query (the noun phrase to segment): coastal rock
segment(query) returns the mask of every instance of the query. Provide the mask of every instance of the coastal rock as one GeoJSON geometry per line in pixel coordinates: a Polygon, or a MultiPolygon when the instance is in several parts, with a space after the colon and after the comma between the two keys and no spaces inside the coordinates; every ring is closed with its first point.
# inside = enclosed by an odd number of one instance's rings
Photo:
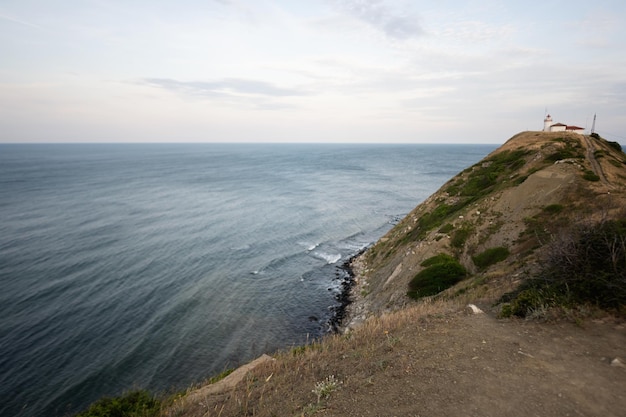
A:
{"type": "Polygon", "coordinates": [[[475,305],[473,304],[468,304],[468,308],[471,312],[473,314],[480,314],[484,313],[482,310],[475,305]]]}
{"type": "Polygon", "coordinates": [[[626,366],[623,361],[620,358],[616,358],[611,361],[611,366],[616,367],[622,367],[620,368],[626,367],[626,366]]]}

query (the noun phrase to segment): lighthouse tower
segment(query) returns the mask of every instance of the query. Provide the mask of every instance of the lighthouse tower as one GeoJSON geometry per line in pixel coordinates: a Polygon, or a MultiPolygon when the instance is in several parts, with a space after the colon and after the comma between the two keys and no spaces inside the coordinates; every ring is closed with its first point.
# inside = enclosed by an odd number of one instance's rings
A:
{"type": "Polygon", "coordinates": [[[544,126],[543,131],[549,132],[551,127],[553,123],[553,121],[550,115],[549,114],[545,117],[544,122],[544,126]]]}

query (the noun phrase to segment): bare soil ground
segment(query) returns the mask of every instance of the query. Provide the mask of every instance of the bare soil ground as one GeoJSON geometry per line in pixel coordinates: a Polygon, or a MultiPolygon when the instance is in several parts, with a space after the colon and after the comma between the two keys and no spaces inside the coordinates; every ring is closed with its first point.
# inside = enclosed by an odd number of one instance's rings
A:
{"type": "Polygon", "coordinates": [[[416,323],[410,335],[405,332],[390,336],[397,338],[396,355],[384,371],[365,381],[348,380],[345,387],[330,400],[322,415],[336,416],[621,416],[626,409],[626,369],[609,365],[614,358],[626,355],[624,326],[603,322],[588,322],[582,328],[569,324],[542,324],[520,321],[502,322],[484,314],[470,316],[456,317],[423,325],[416,323]]]}
{"type": "Polygon", "coordinates": [[[416,308],[369,320],[352,334],[334,337],[301,351],[283,353],[274,360],[262,363],[249,373],[237,387],[193,397],[193,403],[178,404],[175,415],[196,416],[455,416],[623,416],[626,409],[626,327],[623,322],[607,317],[575,324],[567,321],[544,323],[522,320],[498,320],[489,313],[471,314],[468,309],[434,315],[422,315],[423,310],[416,308]],[[331,375],[341,384],[318,403],[314,387],[331,375]]]}

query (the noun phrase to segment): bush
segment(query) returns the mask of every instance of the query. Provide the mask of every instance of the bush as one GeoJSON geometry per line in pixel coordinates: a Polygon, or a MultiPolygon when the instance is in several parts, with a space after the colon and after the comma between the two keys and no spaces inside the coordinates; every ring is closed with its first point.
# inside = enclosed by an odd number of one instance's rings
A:
{"type": "Polygon", "coordinates": [[[589,170],[585,170],[584,175],[583,173],[583,178],[586,180],[595,182],[600,180],[600,177],[593,172],[589,170]]]}
{"type": "Polygon", "coordinates": [[[583,227],[562,235],[550,245],[542,262],[543,269],[534,278],[523,283],[516,292],[507,294],[501,298],[500,302],[509,302],[512,314],[523,317],[529,314],[532,310],[542,306],[561,306],[570,308],[575,305],[591,304],[600,308],[622,314],[626,313],[626,218],[583,227]]]}
{"type": "Polygon", "coordinates": [[[450,256],[445,254],[440,254],[423,262],[430,266],[421,271],[410,281],[407,295],[412,298],[416,299],[437,294],[442,291],[452,286],[463,279],[467,273],[464,267],[456,260],[450,256]]]}
{"type": "Polygon", "coordinates": [[[612,141],[607,141],[607,144],[611,147],[619,152],[623,152],[620,143],[612,141]]]}
{"type": "Polygon", "coordinates": [[[464,227],[455,231],[451,238],[451,246],[455,248],[462,248],[470,234],[472,230],[468,227],[464,227]]]}
{"type": "Polygon", "coordinates": [[[425,260],[420,264],[421,266],[426,267],[438,264],[453,262],[456,262],[455,258],[449,255],[444,253],[439,253],[441,254],[436,255],[425,260]]]}
{"type": "Polygon", "coordinates": [[[95,402],[86,410],[76,415],[76,417],[154,417],[159,415],[161,407],[161,402],[154,398],[146,391],[132,391],[118,397],[105,397],[95,402]]]}
{"type": "Polygon", "coordinates": [[[553,204],[551,205],[545,206],[543,209],[544,212],[551,214],[555,214],[560,213],[563,209],[564,208],[563,205],[559,204],[553,204]]]}
{"type": "Polygon", "coordinates": [[[477,255],[472,257],[473,262],[479,269],[483,270],[490,266],[494,264],[502,261],[506,259],[510,254],[509,250],[505,247],[497,247],[488,249],[481,253],[477,255]]]}

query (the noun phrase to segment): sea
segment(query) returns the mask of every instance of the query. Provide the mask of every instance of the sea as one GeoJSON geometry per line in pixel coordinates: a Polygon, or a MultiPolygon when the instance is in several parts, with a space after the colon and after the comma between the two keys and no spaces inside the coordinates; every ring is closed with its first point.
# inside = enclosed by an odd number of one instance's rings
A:
{"type": "Polygon", "coordinates": [[[0,416],[66,416],[81,410],[97,399],[141,388],[157,393],[173,393],[261,355],[311,342],[330,331],[341,290],[342,264],[385,234],[395,223],[457,173],[484,158],[497,145],[385,144],[0,144],[0,416]]]}

